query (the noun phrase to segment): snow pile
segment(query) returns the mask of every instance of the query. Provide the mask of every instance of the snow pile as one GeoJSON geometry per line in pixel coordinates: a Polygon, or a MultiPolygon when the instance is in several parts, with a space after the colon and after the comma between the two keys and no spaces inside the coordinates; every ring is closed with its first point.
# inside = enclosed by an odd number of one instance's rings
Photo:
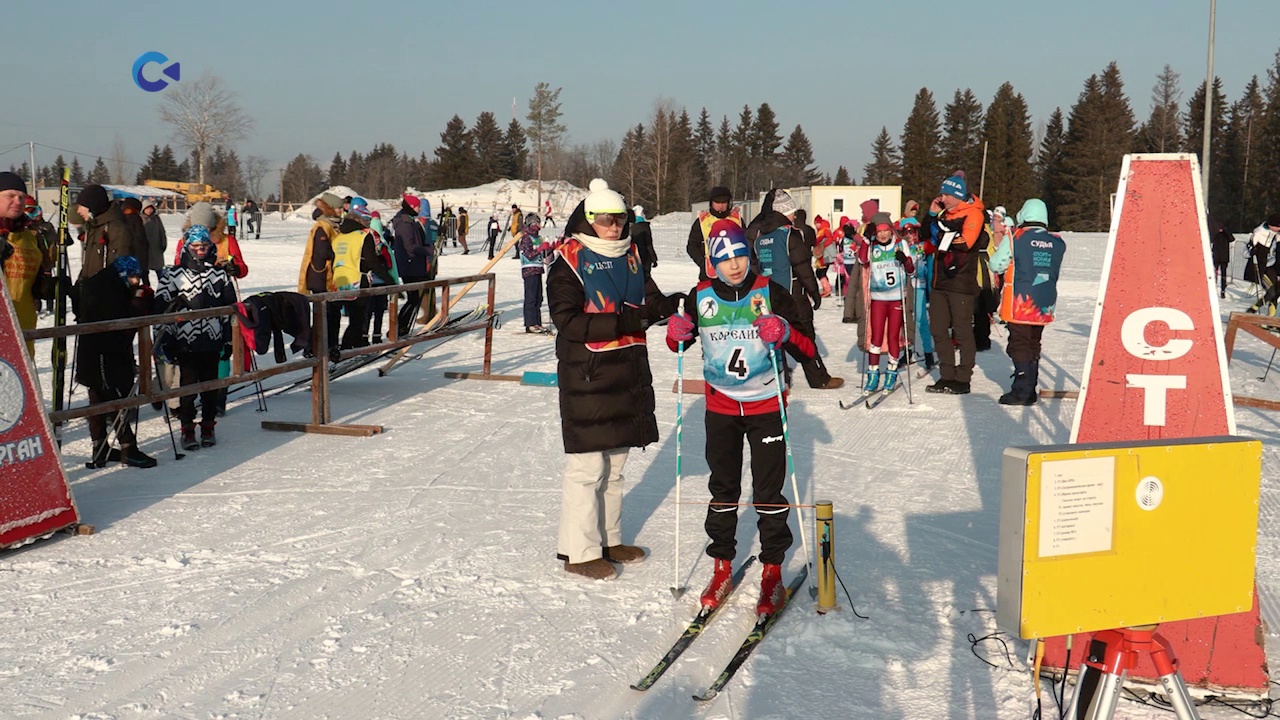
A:
{"type": "MultiPolygon", "coordinates": [[[[312,215],[316,207],[316,202],[324,193],[331,193],[340,198],[351,197],[365,197],[360,193],[345,185],[336,185],[323,190],[308,201],[286,216],[286,220],[301,220],[309,223],[313,220],[312,215]]],[[[366,197],[369,209],[378,212],[383,216],[388,216],[396,211],[400,205],[398,199],[393,205],[388,201],[377,200],[366,197]]]]}
{"type": "MultiPolygon", "coordinates": [[[[504,216],[514,203],[526,212],[536,209],[542,209],[538,204],[538,180],[499,180],[474,187],[420,192],[412,187],[405,191],[425,197],[430,201],[433,213],[438,213],[445,205],[454,208],[465,207],[474,218],[488,212],[504,216]]],[[[587,191],[562,180],[543,180],[541,195],[543,203],[550,200],[554,217],[565,217],[585,198],[587,191]]]]}
{"type": "MultiPolygon", "coordinates": [[[[488,213],[504,216],[515,203],[525,212],[538,208],[538,182],[534,180],[500,180],[473,187],[422,192],[410,186],[404,192],[429,199],[433,214],[438,214],[445,205],[456,210],[464,206],[473,217],[488,213]]],[[[551,200],[553,217],[565,217],[585,198],[587,191],[562,180],[543,180],[541,196],[543,202],[551,200]]],[[[285,217],[289,220],[311,221],[316,200],[327,191],[339,197],[354,196],[366,197],[371,210],[376,210],[385,217],[396,212],[400,204],[400,198],[377,200],[370,198],[347,186],[338,185],[326,189],[285,217]]]]}

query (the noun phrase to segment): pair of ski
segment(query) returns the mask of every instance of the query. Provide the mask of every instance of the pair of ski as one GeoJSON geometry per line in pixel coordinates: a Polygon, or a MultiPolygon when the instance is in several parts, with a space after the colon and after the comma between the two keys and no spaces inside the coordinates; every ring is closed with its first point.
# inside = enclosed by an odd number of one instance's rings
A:
{"type": "MultiPolygon", "coordinates": [[[[700,702],[710,701],[723,689],[759,645],[775,623],[789,605],[792,598],[806,579],[808,571],[807,565],[787,587],[784,602],[773,614],[758,616],[757,621],[725,668],[705,692],[692,698],[700,702]]],[[[757,559],[752,555],[733,572],[733,589],[716,608],[701,607],[689,625],[668,651],[642,680],[630,686],[633,690],[644,691],[653,686],[700,635],[741,584],[747,570],[757,559]]]]}
{"type": "Polygon", "coordinates": [[[886,390],[877,390],[868,392],[847,404],[845,401],[839,401],[839,405],[841,409],[847,410],[860,405],[864,405],[868,409],[872,409],[878,406],[886,400],[892,394],[903,387],[903,383],[898,383],[893,388],[886,390]]]}

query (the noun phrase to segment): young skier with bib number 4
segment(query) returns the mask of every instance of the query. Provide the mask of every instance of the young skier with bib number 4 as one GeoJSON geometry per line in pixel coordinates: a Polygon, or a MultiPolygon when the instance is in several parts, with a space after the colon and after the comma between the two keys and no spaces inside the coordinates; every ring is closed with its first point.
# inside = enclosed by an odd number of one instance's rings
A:
{"type": "Polygon", "coordinates": [[[697,284],[686,300],[686,314],[673,314],[668,323],[667,344],[674,352],[697,339],[702,339],[706,388],[706,458],[710,472],[709,488],[712,497],[704,525],[711,542],[706,552],[714,559],[713,577],[700,599],[703,607],[717,607],[731,591],[738,507],[741,494],[744,435],[751,447],[752,490],[761,540],[759,557],[763,565],[758,615],[772,615],[786,598],[780,568],[793,539],[788,524],[789,504],[783,492],[787,469],[787,452],[777,385],[779,352],[784,350],[803,363],[812,359],[817,349],[804,333],[792,330],[800,315],[796,302],[785,287],[750,270],[750,249],[742,226],[727,218],[714,222],[708,235],[709,260],[713,263],[714,276],[697,284]]]}
{"type": "Polygon", "coordinates": [[[898,381],[904,322],[904,288],[907,284],[907,277],[914,273],[914,266],[907,243],[897,238],[888,214],[882,212],[875,215],[872,222],[875,230],[873,243],[858,247],[858,261],[867,270],[870,305],[869,320],[868,371],[864,391],[873,392],[881,389],[881,373],[879,367],[882,353],[888,352],[888,361],[883,390],[888,391],[895,389],[898,381]]]}

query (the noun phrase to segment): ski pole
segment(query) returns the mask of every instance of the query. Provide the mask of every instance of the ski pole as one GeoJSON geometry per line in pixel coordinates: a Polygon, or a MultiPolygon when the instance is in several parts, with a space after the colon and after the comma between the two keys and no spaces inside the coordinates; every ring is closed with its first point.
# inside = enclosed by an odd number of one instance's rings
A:
{"type": "Polygon", "coordinates": [[[683,416],[682,412],[684,384],[683,363],[685,343],[681,340],[678,344],[677,361],[677,407],[676,430],[676,518],[674,572],[673,576],[674,580],[671,591],[675,599],[679,599],[687,589],[680,585],[680,549],[681,527],[682,444],[683,416]]]}
{"type": "Polygon", "coordinates": [[[1269,361],[1263,376],[1258,379],[1261,381],[1265,381],[1273,362],[1274,362],[1277,353],[1277,349],[1273,349],[1273,353],[1269,361]]]}
{"type": "MultiPolygon", "coordinates": [[[[185,453],[179,453],[174,434],[169,406],[169,401],[166,399],[161,403],[168,432],[176,461],[185,458],[185,453]]],[[[163,386],[165,385],[160,368],[158,363],[154,365],[154,370],[158,383],[162,389],[170,389],[163,386]]]]}
{"type": "MultiPolygon", "coordinates": [[[[902,308],[903,328],[902,335],[904,339],[906,354],[906,366],[905,370],[908,399],[909,405],[913,405],[913,400],[911,384],[912,367],[911,348],[911,339],[914,329],[908,327],[906,291],[902,289],[902,308]]],[[[904,279],[908,277],[905,267],[902,267],[904,279]]]]}
{"type": "Polygon", "coordinates": [[[797,505],[798,523],[805,556],[806,565],[809,571],[807,575],[807,582],[811,598],[817,598],[817,588],[813,581],[815,577],[813,557],[810,551],[804,522],[802,509],[798,506],[800,501],[793,454],[790,441],[787,415],[784,399],[784,394],[776,349],[770,344],[769,349],[770,358],[775,377],[776,394],[782,426],[784,444],[786,448],[788,466],[793,493],[797,505]]]}

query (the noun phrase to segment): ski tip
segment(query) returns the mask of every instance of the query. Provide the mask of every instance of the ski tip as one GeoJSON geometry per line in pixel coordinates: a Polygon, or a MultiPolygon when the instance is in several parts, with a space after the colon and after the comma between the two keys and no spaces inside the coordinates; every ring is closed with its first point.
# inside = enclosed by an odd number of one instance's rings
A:
{"type": "Polygon", "coordinates": [[[648,688],[648,686],[644,687],[641,687],[635,684],[632,684],[629,686],[631,690],[642,692],[646,691],[648,688]]]}
{"type": "Polygon", "coordinates": [[[700,702],[707,702],[715,698],[719,693],[712,691],[704,695],[693,695],[692,697],[695,701],[700,702]]]}

